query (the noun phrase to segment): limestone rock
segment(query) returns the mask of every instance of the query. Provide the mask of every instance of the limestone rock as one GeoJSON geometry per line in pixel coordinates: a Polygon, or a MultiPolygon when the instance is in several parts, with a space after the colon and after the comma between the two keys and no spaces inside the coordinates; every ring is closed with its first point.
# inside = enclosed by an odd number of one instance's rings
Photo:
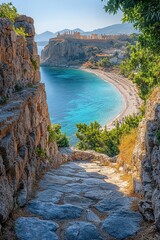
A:
{"type": "Polygon", "coordinates": [[[9,213],[12,211],[13,207],[13,202],[14,204],[13,197],[13,190],[9,183],[9,181],[7,177],[8,176],[0,176],[0,223],[1,223],[7,220],[9,213]]]}
{"type": "Polygon", "coordinates": [[[55,192],[54,190],[48,189],[47,190],[41,191],[36,194],[36,196],[35,200],[37,201],[48,202],[55,203],[55,204],[59,203],[62,196],[62,193],[60,192],[55,192]]]}
{"type": "Polygon", "coordinates": [[[135,166],[136,172],[141,176],[142,184],[142,191],[144,198],[144,200],[140,202],[140,210],[146,220],[151,221],[155,221],[159,230],[160,228],[160,203],[159,205],[160,199],[160,192],[159,188],[160,184],[160,143],[159,139],[160,133],[160,88],[156,88],[151,95],[150,99],[147,100],[146,109],[146,113],[145,117],[140,126],[139,131],[138,138],[138,142],[134,152],[133,158],[133,162],[135,166]]]}
{"type": "Polygon", "coordinates": [[[0,70],[1,68],[0,75],[0,100],[2,101],[4,97],[12,97],[13,93],[19,91],[26,86],[34,84],[40,82],[39,67],[39,59],[37,56],[37,47],[34,41],[35,30],[34,29],[33,20],[26,16],[19,16],[15,23],[15,27],[19,28],[23,27],[28,37],[25,38],[22,36],[16,34],[13,29],[11,21],[7,19],[0,18],[0,34],[1,38],[0,43],[0,70]]]}
{"type": "Polygon", "coordinates": [[[129,210],[130,203],[130,199],[126,197],[123,197],[119,198],[119,197],[115,199],[113,198],[108,199],[110,198],[108,198],[104,199],[96,204],[94,207],[100,212],[102,213],[106,212],[115,211],[123,209],[127,209],[128,208],[129,210]]]}
{"type": "Polygon", "coordinates": [[[41,220],[37,218],[33,217],[21,217],[16,220],[15,227],[16,234],[19,240],[42,240],[46,239],[53,240],[58,240],[58,237],[55,232],[58,228],[58,224],[57,224],[52,221],[47,221],[41,220]]]}
{"type": "Polygon", "coordinates": [[[112,214],[105,220],[102,226],[102,229],[107,233],[113,237],[114,237],[117,239],[121,240],[131,236],[135,235],[136,233],[140,228],[140,224],[142,220],[142,218],[140,214],[138,213],[132,212],[128,210],[126,211],[121,210],[123,211],[119,211],[112,214]]]}
{"type": "Polygon", "coordinates": [[[39,83],[40,79],[39,70],[39,58],[37,55],[37,47],[34,41],[34,30],[33,19],[26,16],[19,16],[16,20],[15,25],[18,27],[24,27],[27,34],[28,34],[26,38],[15,33],[10,20],[0,18],[0,224],[6,221],[14,206],[18,204],[21,207],[25,205],[32,192],[33,184],[38,176],[52,166],[56,166],[65,160],[58,151],[57,143],[49,143],[48,125],[51,125],[46,100],[46,95],[44,85],[39,83]],[[35,152],[37,148],[46,153],[46,157],[43,158],[35,152]]]}
{"type": "Polygon", "coordinates": [[[106,48],[105,47],[110,45],[110,42],[107,43],[102,41],[94,41],[90,40],[72,39],[50,39],[49,44],[42,51],[41,57],[41,61],[43,65],[60,66],[65,66],[80,65],[85,62],[89,60],[93,55],[95,56],[96,54],[100,53],[100,47],[106,48]]]}
{"type": "Polygon", "coordinates": [[[26,15],[22,15],[18,17],[17,17],[14,24],[15,26],[15,28],[22,28],[26,31],[25,32],[27,35],[28,36],[34,37],[35,33],[34,24],[34,20],[30,17],[24,16],[26,15]]]}
{"type": "Polygon", "coordinates": [[[43,217],[44,219],[48,220],[59,219],[57,220],[66,219],[75,219],[81,217],[83,213],[83,208],[75,206],[70,204],[60,205],[52,204],[51,202],[47,202],[31,201],[28,206],[29,211],[33,213],[43,217]]]}
{"type": "Polygon", "coordinates": [[[98,153],[94,151],[90,150],[86,151],[82,151],[72,147],[67,147],[69,148],[61,148],[59,149],[60,153],[66,155],[66,156],[69,161],[78,160],[78,161],[82,160],[86,161],[84,160],[90,160],[99,161],[103,164],[107,164],[107,163],[111,162],[115,163],[117,159],[117,157],[109,157],[105,154],[98,153]]]}
{"type": "Polygon", "coordinates": [[[41,56],[41,60],[43,65],[58,66],[69,66],[82,65],[82,64],[87,62],[88,61],[94,62],[94,61],[98,62],[98,61],[103,59],[104,57],[109,55],[109,58],[111,58],[111,63],[116,64],[120,64],[122,61],[124,57],[124,50],[117,50],[115,53],[112,49],[116,47],[114,45],[118,43],[118,47],[119,49],[124,46],[124,41],[128,41],[128,37],[127,35],[123,35],[111,36],[107,39],[90,39],[92,38],[85,39],[79,38],[75,38],[70,35],[71,36],[59,36],[56,38],[52,38],[50,39],[48,44],[43,50],[41,56]]]}
{"type": "Polygon", "coordinates": [[[88,239],[97,240],[102,240],[102,239],[99,232],[95,226],[95,225],[92,224],[87,222],[83,222],[79,221],[81,222],[77,222],[70,224],[70,225],[67,229],[65,235],[65,239],[68,240],[90,240],[88,239]]]}
{"type": "Polygon", "coordinates": [[[92,210],[88,209],[87,212],[87,220],[91,222],[95,222],[99,223],[102,221],[100,219],[92,210]]]}
{"type": "Polygon", "coordinates": [[[84,206],[89,206],[93,204],[93,201],[87,198],[73,194],[68,195],[70,196],[65,196],[64,201],[65,203],[69,203],[74,205],[78,205],[83,207],[84,206]]]}

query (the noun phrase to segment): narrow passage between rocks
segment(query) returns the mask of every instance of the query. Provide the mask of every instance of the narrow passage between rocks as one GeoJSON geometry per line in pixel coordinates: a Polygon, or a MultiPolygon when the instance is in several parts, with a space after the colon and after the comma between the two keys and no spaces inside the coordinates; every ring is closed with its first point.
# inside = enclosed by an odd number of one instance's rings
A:
{"type": "Polygon", "coordinates": [[[101,166],[100,162],[78,161],[74,161],[62,165],[59,169],[54,169],[45,174],[39,184],[39,188],[32,200],[31,199],[26,207],[25,212],[27,211],[28,215],[24,217],[18,217],[15,222],[15,229],[18,239],[23,240],[103,240],[126,239],[130,236],[133,236],[140,228],[140,224],[142,220],[140,213],[131,210],[131,206],[135,198],[125,195],[125,191],[128,183],[122,180],[121,179],[121,174],[116,172],[114,168],[107,166],[101,166]]]}

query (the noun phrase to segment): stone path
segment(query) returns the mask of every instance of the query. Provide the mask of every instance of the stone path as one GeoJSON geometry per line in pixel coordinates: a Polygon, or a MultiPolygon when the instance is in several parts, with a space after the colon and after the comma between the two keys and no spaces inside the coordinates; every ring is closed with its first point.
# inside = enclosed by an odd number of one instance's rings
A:
{"type": "Polygon", "coordinates": [[[23,240],[103,240],[124,239],[135,234],[140,229],[140,225],[142,218],[138,212],[134,212],[130,210],[131,205],[134,199],[128,197],[123,194],[127,187],[127,182],[122,181],[119,174],[115,173],[115,169],[107,166],[102,166],[97,162],[86,162],[70,162],[61,166],[59,169],[52,170],[46,174],[40,182],[40,190],[36,193],[35,198],[30,201],[27,206],[27,210],[29,213],[29,217],[18,217],[15,223],[15,229],[18,239],[23,240]]]}

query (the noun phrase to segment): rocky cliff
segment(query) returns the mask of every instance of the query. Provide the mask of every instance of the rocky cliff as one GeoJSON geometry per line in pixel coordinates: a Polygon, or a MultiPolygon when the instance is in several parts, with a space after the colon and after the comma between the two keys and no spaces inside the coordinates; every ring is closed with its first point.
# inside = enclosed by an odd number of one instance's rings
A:
{"type": "Polygon", "coordinates": [[[57,66],[64,66],[79,65],[83,63],[88,60],[91,56],[96,54],[100,52],[100,49],[96,46],[92,44],[85,44],[85,42],[80,40],[72,39],[52,39],[48,42],[50,43],[45,47],[43,51],[42,50],[41,61],[42,65],[57,66]]]}
{"type": "Polygon", "coordinates": [[[33,19],[25,16],[21,16],[16,19],[15,26],[18,27],[23,27],[26,32],[27,36],[24,40],[24,37],[20,35],[16,35],[15,31],[13,30],[12,23],[7,19],[0,19],[0,37],[1,35],[0,42],[0,96],[2,102],[2,98],[9,97],[15,92],[29,85],[38,83],[40,81],[39,66],[39,57],[37,53],[37,47],[34,41],[34,36],[35,32],[33,23],[33,19]]]}
{"type": "Polygon", "coordinates": [[[36,177],[44,171],[50,166],[55,165],[63,160],[58,152],[57,145],[49,142],[49,134],[47,129],[50,122],[46,100],[46,95],[44,85],[40,83],[39,64],[39,57],[37,54],[37,48],[34,39],[35,32],[32,18],[21,16],[16,19],[15,26],[24,28],[27,35],[26,37],[16,35],[11,22],[7,19],[0,19],[0,227],[6,220],[11,212],[17,205],[22,206],[24,205],[32,192],[32,187],[36,177]]]}
{"type": "Polygon", "coordinates": [[[146,220],[151,221],[155,221],[157,227],[160,231],[160,88],[156,88],[153,92],[149,100],[147,101],[146,114],[145,118],[141,124],[139,130],[138,142],[134,152],[133,159],[135,168],[135,172],[140,174],[142,185],[142,191],[144,200],[140,202],[140,210],[144,216],[146,220]]]}
{"type": "Polygon", "coordinates": [[[50,39],[49,43],[44,49],[42,52],[41,57],[41,63],[42,65],[55,66],[67,66],[80,65],[84,63],[89,60],[93,60],[96,56],[97,55],[101,53],[107,49],[113,48],[115,43],[119,43],[119,46],[123,46],[128,37],[124,36],[118,36],[111,39],[106,40],[86,39],[88,40],[82,39],[67,38],[63,39],[57,38],[50,39]]]}

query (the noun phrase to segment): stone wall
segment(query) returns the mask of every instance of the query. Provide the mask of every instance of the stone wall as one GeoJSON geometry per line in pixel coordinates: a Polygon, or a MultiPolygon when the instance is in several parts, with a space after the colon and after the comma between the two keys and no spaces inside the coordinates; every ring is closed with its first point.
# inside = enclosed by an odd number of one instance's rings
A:
{"type": "Polygon", "coordinates": [[[49,142],[49,134],[47,129],[50,122],[46,100],[46,95],[44,85],[40,83],[39,64],[39,58],[37,54],[37,48],[33,38],[35,33],[32,19],[25,16],[21,16],[16,19],[15,27],[24,27],[28,37],[17,36],[13,29],[11,22],[7,19],[0,19],[0,95],[1,99],[0,104],[0,227],[8,218],[12,210],[17,206],[23,206],[32,193],[32,188],[36,178],[39,176],[51,166],[56,166],[67,160],[63,155],[58,152],[57,144],[49,142]]]}
{"type": "Polygon", "coordinates": [[[153,92],[149,100],[147,101],[146,114],[145,118],[141,124],[139,130],[138,143],[136,147],[134,152],[133,159],[135,167],[135,173],[139,174],[141,178],[142,189],[143,197],[144,195],[144,200],[140,202],[140,210],[144,216],[146,220],[151,221],[155,221],[158,228],[160,231],[160,88],[156,88],[153,92]]]}
{"type": "Polygon", "coordinates": [[[117,159],[117,156],[113,157],[110,157],[105,154],[98,153],[92,150],[82,151],[84,150],[79,150],[73,147],[69,147],[65,148],[60,148],[59,151],[63,157],[64,159],[65,157],[66,161],[71,161],[75,160],[80,161],[84,161],[88,160],[93,161],[99,161],[101,164],[106,166],[107,165],[110,163],[116,163],[117,159]]]}

